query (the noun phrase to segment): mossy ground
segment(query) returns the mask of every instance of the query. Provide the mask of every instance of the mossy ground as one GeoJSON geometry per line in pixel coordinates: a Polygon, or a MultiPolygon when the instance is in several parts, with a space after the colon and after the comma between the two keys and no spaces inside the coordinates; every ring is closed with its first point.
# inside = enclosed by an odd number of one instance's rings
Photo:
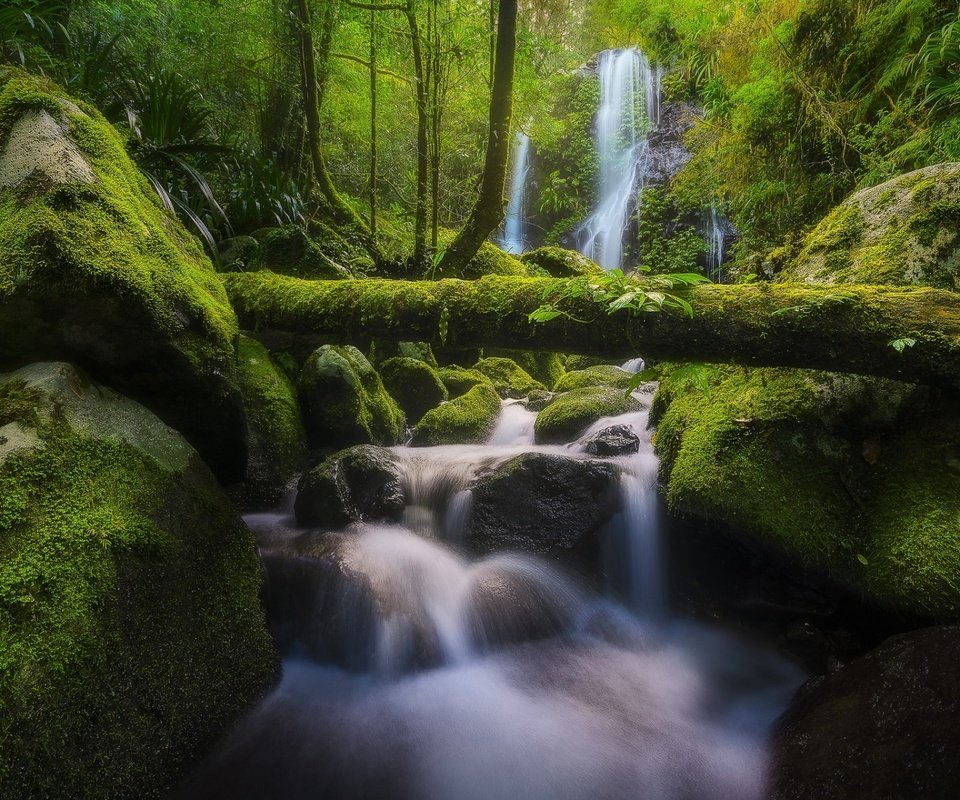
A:
{"type": "Polygon", "coordinates": [[[32,429],[40,443],[5,455],[0,461],[0,709],[0,796],[42,798],[153,798],[166,796],[181,775],[268,685],[278,669],[259,603],[260,572],[252,538],[195,453],[182,473],[123,440],[74,430],[53,406],[38,415],[39,396],[14,380],[0,387],[4,420],[32,429]]]}
{"type": "Polygon", "coordinates": [[[415,446],[431,446],[447,444],[474,444],[483,443],[491,433],[501,410],[500,397],[490,383],[478,383],[463,394],[427,412],[414,429],[411,443],[415,446]]]}

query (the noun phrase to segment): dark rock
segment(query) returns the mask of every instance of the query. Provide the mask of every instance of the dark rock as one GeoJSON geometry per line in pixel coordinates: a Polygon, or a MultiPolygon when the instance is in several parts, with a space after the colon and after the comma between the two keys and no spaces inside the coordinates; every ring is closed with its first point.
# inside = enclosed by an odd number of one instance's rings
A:
{"type": "Polygon", "coordinates": [[[399,518],[405,505],[402,475],[391,452],[383,448],[367,445],[361,445],[332,455],[301,478],[295,503],[295,511],[298,523],[305,526],[341,527],[351,521],[399,518]]]}
{"type": "Polygon", "coordinates": [[[601,457],[609,457],[637,453],[639,449],[640,440],[631,427],[623,425],[616,425],[605,429],[586,441],[585,446],[587,452],[593,455],[601,457]]]}
{"type": "Polygon", "coordinates": [[[891,637],[875,650],[829,675],[808,682],[778,724],[775,734],[772,800],[920,800],[956,797],[960,781],[960,694],[956,691],[960,672],[960,627],[935,627],[891,637]]]}
{"type": "Polygon", "coordinates": [[[473,508],[466,536],[467,545],[474,552],[484,554],[503,549],[519,550],[527,553],[555,555],[593,566],[598,553],[597,533],[616,510],[617,477],[613,467],[598,461],[581,460],[553,454],[528,453],[509,460],[478,480],[473,488],[473,508]]]}
{"type": "Polygon", "coordinates": [[[225,271],[239,271],[251,264],[256,257],[259,249],[259,243],[253,237],[241,235],[224,240],[218,243],[217,248],[220,261],[220,268],[225,271]]]}
{"type": "Polygon", "coordinates": [[[379,367],[380,376],[388,392],[403,410],[410,425],[415,425],[429,411],[448,399],[448,391],[435,370],[426,361],[408,357],[393,357],[382,362],[379,367]]]}
{"type": "Polygon", "coordinates": [[[540,411],[547,406],[554,397],[554,393],[544,390],[540,390],[534,389],[528,395],[525,404],[526,408],[531,411],[540,411]]]}

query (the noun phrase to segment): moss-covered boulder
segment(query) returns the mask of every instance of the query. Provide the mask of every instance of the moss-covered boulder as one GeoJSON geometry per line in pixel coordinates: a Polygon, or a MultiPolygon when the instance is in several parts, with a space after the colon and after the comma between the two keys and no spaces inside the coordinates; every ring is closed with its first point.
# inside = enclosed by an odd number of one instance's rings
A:
{"type": "Polygon", "coordinates": [[[379,372],[384,385],[391,396],[399,405],[411,425],[415,425],[425,413],[448,399],[448,391],[436,371],[425,361],[409,358],[397,357],[386,360],[380,365],[379,372]]]}
{"type": "Polygon", "coordinates": [[[554,246],[546,246],[523,254],[519,259],[528,269],[532,268],[539,273],[559,278],[580,277],[584,276],[603,275],[605,271],[594,261],[578,252],[554,246]]]}
{"type": "Polygon", "coordinates": [[[0,797],[71,798],[167,797],[182,775],[271,683],[279,668],[260,605],[261,572],[252,537],[194,449],[144,407],[94,383],[68,364],[45,362],[0,377],[0,709],[0,797]]]}
{"type": "Polygon", "coordinates": [[[311,448],[336,448],[359,444],[393,445],[402,442],[405,432],[405,420],[403,412],[386,390],[378,374],[359,350],[352,346],[324,345],[312,353],[300,372],[297,385],[308,443],[311,448]]]}
{"type": "Polygon", "coordinates": [[[606,386],[626,390],[634,376],[619,367],[609,365],[590,366],[584,369],[566,373],[558,382],[555,387],[555,391],[563,392],[586,387],[606,386]]]}
{"type": "Polygon", "coordinates": [[[567,356],[564,362],[565,371],[577,371],[585,369],[592,366],[599,366],[604,365],[604,360],[600,357],[577,354],[572,354],[567,356]]]}
{"type": "Polygon", "coordinates": [[[457,366],[441,367],[437,373],[446,388],[451,399],[461,396],[477,385],[486,384],[492,387],[493,383],[487,376],[475,369],[466,369],[457,366]]]}
{"type": "Polygon", "coordinates": [[[484,357],[497,357],[508,358],[512,360],[533,378],[543,384],[547,389],[554,387],[566,371],[565,365],[566,357],[562,354],[546,351],[535,351],[507,350],[492,348],[484,348],[484,357]]]}
{"type": "Polygon", "coordinates": [[[390,450],[372,445],[360,445],[334,454],[303,475],[299,483],[295,506],[296,517],[299,524],[305,526],[318,526],[335,529],[357,520],[399,519],[405,506],[403,478],[396,458],[390,450]]]}
{"type": "Polygon", "coordinates": [[[547,389],[544,385],[531,376],[514,361],[508,358],[491,357],[481,359],[472,368],[488,377],[502,398],[520,399],[526,397],[531,391],[547,389]]]}
{"type": "MultiPolygon", "coordinates": [[[[502,275],[525,276],[529,274],[527,268],[516,258],[490,242],[484,242],[477,253],[459,274],[428,271],[429,276],[435,278],[460,278],[472,280],[489,275],[502,275]]],[[[456,232],[446,229],[441,229],[439,237],[441,249],[448,247],[454,240],[456,232]]]]}
{"type": "Polygon", "coordinates": [[[557,396],[538,414],[535,423],[535,441],[541,444],[561,444],[575,441],[591,424],[602,418],[634,412],[641,410],[641,404],[634,398],[625,394],[623,390],[600,386],[576,389],[557,396]]]}
{"type": "Polygon", "coordinates": [[[305,436],[295,389],[288,376],[276,366],[262,344],[248,336],[241,336],[237,348],[238,377],[243,397],[247,420],[248,452],[247,470],[243,486],[243,497],[246,505],[271,505],[279,500],[288,482],[302,464],[306,453],[305,436]]]}
{"type": "Polygon", "coordinates": [[[65,359],[84,366],[95,378],[140,401],[187,437],[217,474],[226,481],[241,479],[244,473],[244,417],[235,371],[236,318],[218,277],[197,240],[164,210],[154,191],[129,158],[119,133],[91,106],[71,100],[58,86],[15,69],[0,73],[0,369],[46,359],[65,359]]]}
{"type": "Polygon", "coordinates": [[[856,193],[834,209],[807,236],[798,255],[787,262],[780,279],[823,283],[918,284],[947,289],[960,289],[960,163],[946,163],[931,166],[900,176],[880,185],[856,193]]]}
{"type": "Polygon", "coordinates": [[[410,358],[425,362],[435,369],[439,366],[430,344],[426,342],[412,342],[374,339],[371,345],[370,361],[379,369],[380,364],[389,358],[410,358]]]}
{"type": "Polygon", "coordinates": [[[269,270],[278,274],[310,279],[341,279],[354,277],[349,269],[325,251],[302,227],[295,225],[288,225],[280,227],[264,229],[256,233],[261,246],[253,264],[253,268],[269,270]]]}
{"type": "Polygon", "coordinates": [[[501,409],[500,397],[490,383],[477,384],[461,395],[427,412],[414,429],[411,444],[415,446],[433,446],[447,444],[476,444],[485,442],[494,428],[501,409]]]}

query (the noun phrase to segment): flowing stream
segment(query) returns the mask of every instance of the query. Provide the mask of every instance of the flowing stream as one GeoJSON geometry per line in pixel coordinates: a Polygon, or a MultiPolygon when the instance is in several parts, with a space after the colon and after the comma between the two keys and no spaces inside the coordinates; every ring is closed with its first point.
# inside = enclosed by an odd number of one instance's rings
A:
{"type": "Polygon", "coordinates": [[[533,412],[509,400],[487,445],[396,448],[409,505],[398,523],[356,523],[344,530],[322,533],[297,529],[288,505],[274,513],[247,515],[264,557],[275,633],[285,654],[283,678],[277,688],[235,728],[185,790],[185,798],[402,798],[412,800],[593,800],[758,800],[765,795],[767,730],[803,678],[799,670],[772,652],[727,633],[671,617],[667,601],[656,485],[657,462],[647,425],[651,386],[638,390],[642,411],[599,421],[569,446],[534,445],[533,412]],[[480,559],[467,557],[462,546],[471,511],[474,478],[517,454],[534,451],[586,460],[585,441],[615,423],[628,426],[640,437],[639,451],[610,459],[620,472],[618,510],[602,536],[607,556],[627,577],[619,598],[598,594],[551,561],[519,553],[497,552],[480,559]]]}
{"type": "Polygon", "coordinates": [[[649,148],[649,134],[659,124],[661,70],[652,65],[645,54],[636,49],[603,51],[600,55],[598,69],[600,80],[601,101],[595,124],[595,132],[600,163],[599,193],[597,207],[576,233],[577,249],[608,270],[620,268],[623,262],[623,238],[629,222],[631,204],[642,187],[649,148]]]}
{"type": "Polygon", "coordinates": [[[509,192],[509,202],[507,207],[501,245],[506,252],[516,254],[525,253],[528,244],[526,226],[527,215],[526,200],[527,177],[529,172],[531,140],[527,134],[519,131],[515,138],[512,156],[512,168],[509,192]]]}

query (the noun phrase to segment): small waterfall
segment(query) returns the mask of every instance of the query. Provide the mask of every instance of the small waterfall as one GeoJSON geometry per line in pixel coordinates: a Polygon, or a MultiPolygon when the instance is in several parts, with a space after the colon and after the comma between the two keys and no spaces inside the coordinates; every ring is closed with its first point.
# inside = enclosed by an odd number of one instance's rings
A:
{"type": "Polygon", "coordinates": [[[526,187],[529,170],[530,138],[520,130],[516,135],[513,148],[512,169],[509,200],[501,242],[503,248],[507,253],[520,254],[527,250],[526,220],[527,216],[526,201],[526,187]]]}
{"type": "Polygon", "coordinates": [[[627,227],[631,202],[637,195],[637,183],[642,184],[649,147],[648,134],[659,124],[661,69],[652,66],[645,54],[635,49],[606,51],[601,54],[598,68],[601,88],[601,102],[596,121],[596,135],[600,161],[600,179],[598,204],[596,210],[577,232],[577,248],[608,270],[620,268],[623,262],[623,236],[627,227]]]}
{"type": "Polygon", "coordinates": [[[708,259],[707,263],[708,275],[712,281],[721,282],[721,272],[724,262],[726,233],[724,220],[715,207],[711,207],[707,223],[708,259]]]}
{"type": "Polygon", "coordinates": [[[537,413],[526,408],[522,401],[513,401],[509,400],[504,402],[501,415],[488,441],[489,446],[509,446],[534,445],[534,425],[537,413]]]}
{"type": "Polygon", "coordinates": [[[637,358],[631,359],[625,362],[621,365],[621,369],[632,374],[636,374],[643,371],[646,367],[645,360],[639,357],[637,358]]]}

